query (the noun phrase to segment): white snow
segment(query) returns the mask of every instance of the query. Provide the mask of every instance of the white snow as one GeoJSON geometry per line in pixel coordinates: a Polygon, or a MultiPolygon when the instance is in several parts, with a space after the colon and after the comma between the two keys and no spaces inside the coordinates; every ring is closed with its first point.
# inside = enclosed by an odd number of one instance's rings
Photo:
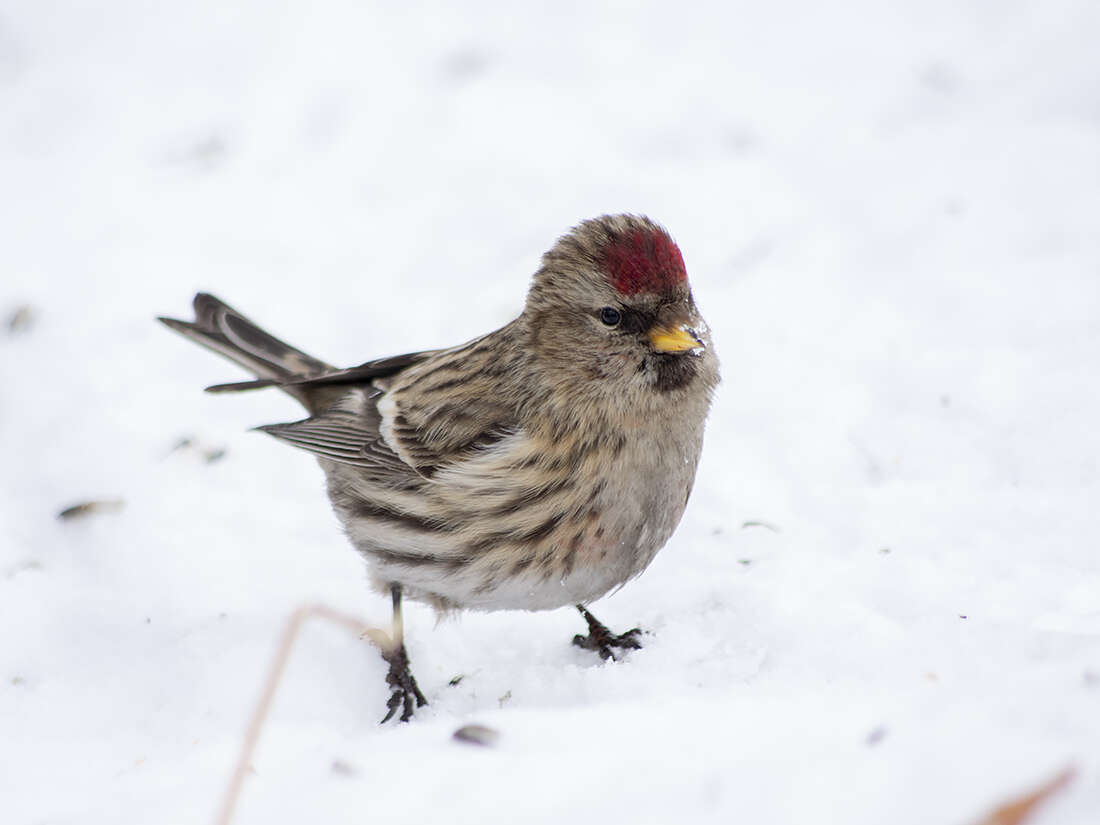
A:
{"type": "Polygon", "coordinates": [[[678,239],[725,372],[693,498],[679,530],[645,575],[593,609],[613,629],[646,628],[645,648],[610,666],[568,643],[584,627],[575,612],[474,614],[441,623],[416,605],[405,616],[414,670],[431,703],[411,724],[381,727],[384,666],[371,647],[337,627],[310,625],[301,639],[256,755],[235,822],[538,822],[965,823],[1073,763],[1078,778],[1036,814],[1034,825],[1092,825],[1100,812],[1100,7],[1093,0],[852,2],[458,4],[321,2],[157,3],[7,3],[0,16],[0,314],[32,306],[34,326],[0,338],[0,801],[4,823],[186,823],[211,821],[284,622],[296,606],[318,600],[381,625],[388,616],[332,518],[314,460],[247,428],[298,417],[295,403],[274,393],[212,398],[200,388],[244,374],[154,323],[155,314],[187,317],[193,291],[209,289],[294,343],[337,364],[463,341],[514,317],[541,252],[576,220],[610,211],[641,211],[665,223],[678,239]],[[124,510],[60,523],[55,513],[82,500],[124,498],[124,510]],[[499,744],[483,749],[451,741],[453,730],[474,722],[499,731],[499,744]],[[228,452],[220,462],[173,446],[183,435],[228,452]]]}

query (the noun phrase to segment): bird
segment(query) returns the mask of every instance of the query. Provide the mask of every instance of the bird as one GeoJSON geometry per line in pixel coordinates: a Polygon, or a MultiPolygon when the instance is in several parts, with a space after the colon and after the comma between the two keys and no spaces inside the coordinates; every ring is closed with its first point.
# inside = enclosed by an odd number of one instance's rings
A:
{"type": "Polygon", "coordinates": [[[440,611],[548,610],[574,605],[589,628],[572,643],[615,661],[617,651],[641,648],[639,627],[616,635],[594,617],[587,606],[641,574],[675,531],[692,491],[709,409],[721,376],[710,332],[697,308],[680,249],[664,227],[644,215],[616,214],[584,220],[562,235],[542,257],[519,316],[502,327],[458,346],[386,357],[341,370],[286,344],[210,293],[195,295],[193,322],[161,317],[162,324],[250,370],[253,379],[209,386],[211,393],[276,387],[304,405],[308,418],[255,428],[315,456],[326,477],[328,497],[349,541],[366,560],[370,584],[392,600],[392,624],[381,655],[389,666],[386,723],[398,712],[404,722],[428,702],[413,676],[404,640],[403,599],[426,603],[440,611]]]}

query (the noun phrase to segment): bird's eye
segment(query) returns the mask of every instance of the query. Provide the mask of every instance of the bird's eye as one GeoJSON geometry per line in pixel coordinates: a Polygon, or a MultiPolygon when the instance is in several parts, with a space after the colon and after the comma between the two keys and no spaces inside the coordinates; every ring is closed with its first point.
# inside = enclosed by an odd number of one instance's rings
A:
{"type": "Polygon", "coordinates": [[[600,319],[602,323],[610,327],[616,327],[620,322],[622,317],[620,311],[612,307],[608,306],[603,308],[600,312],[600,319]]]}

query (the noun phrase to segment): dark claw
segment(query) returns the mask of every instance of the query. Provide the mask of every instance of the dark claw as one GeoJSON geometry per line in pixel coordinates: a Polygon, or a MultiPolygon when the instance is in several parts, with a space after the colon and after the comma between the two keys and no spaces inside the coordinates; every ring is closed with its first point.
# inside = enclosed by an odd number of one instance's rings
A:
{"type": "Polygon", "coordinates": [[[391,690],[391,695],[387,703],[388,712],[379,724],[389,721],[396,713],[399,707],[403,709],[399,721],[406,722],[410,720],[416,707],[428,705],[426,699],[420,690],[409,668],[407,653],[403,644],[391,652],[383,652],[383,658],[390,666],[386,681],[391,690]]]}
{"type": "Polygon", "coordinates": [[[578,605],[578,609],[587,622],[589,629],[589,634],[585,636],[578,634],[573,638],[573,644],[584,649],[598,652],[602,660],[617,660],[612,648],[627,649],[641,649],[642,645],[637,637],[641,636],[642,632],[641,628],[634,628],[619,635],[614,634],[582,606],[578,605]]]}

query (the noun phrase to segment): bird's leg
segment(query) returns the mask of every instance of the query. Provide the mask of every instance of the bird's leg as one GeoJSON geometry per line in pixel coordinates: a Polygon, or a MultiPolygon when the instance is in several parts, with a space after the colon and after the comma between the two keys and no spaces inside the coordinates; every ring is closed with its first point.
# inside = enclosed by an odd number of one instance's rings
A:
{"type": "Polygon", "coordinates": [[[634,628],[620,635],[616,635],[600,622],[582,605],[575,605],[589,626],[588,636],[576,635],[573,640],[573,644],[588,650],[597,651],[603,660],[609,659],[617,660],[611,648],[628,649],[640,649],[642,646],[637,638],[642,632],[640,628],[634,628]]]}
{"type": "Polygon", "coordinates": [[[382,657],[390,665],[386,680],[392,692],[387,704],[388,712],[381,721],[384,723],[392,718],[400,707],[402,708],[401,721],[406,722],[412,717],[415,707],[427,705],[426,699],[420,690],[410,670],[408,657],[403,641],[403,623],[401,603],[402,591],[400,585],[393,584],[391,588],[393,608],[393,616],[390,645],[382,651],[382,657]]]}

